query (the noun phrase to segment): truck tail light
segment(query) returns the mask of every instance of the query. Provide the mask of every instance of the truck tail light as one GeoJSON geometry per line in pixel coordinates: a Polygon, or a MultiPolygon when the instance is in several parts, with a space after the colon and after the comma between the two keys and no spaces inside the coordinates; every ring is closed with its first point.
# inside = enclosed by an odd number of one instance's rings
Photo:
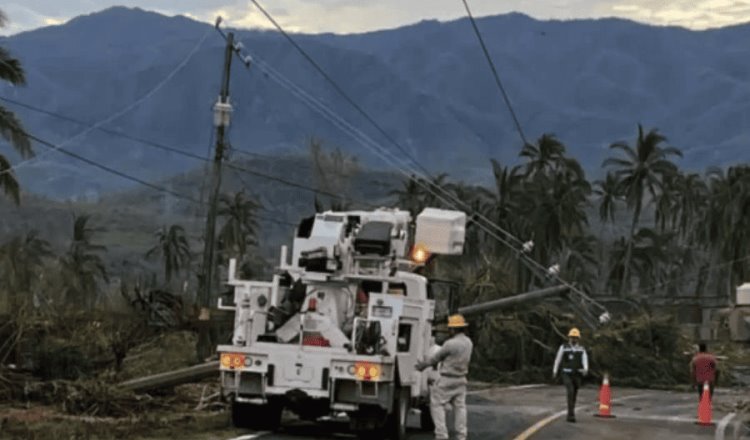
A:
{"type": "Polygon", "coordinates": [[[242,354],[234,353],[222,353],[220,359],[220,363],[223,368],[227,368],[232,369],[240,368],[246,365],[246,356],[242,354]]]}
{"type": "Polygon", "coordinates": [[[354,367],[357,379],[366,381],[377,380],[380,378],[381,372],[381,367],[379,364],[365,363],[356,363],[354,367]]]}
{"type": "Polygon", "coordinates": [[[308,311],[316,311],[317,307],[317,299],[315,298],[310,298],[308,302],[308,311]]]}

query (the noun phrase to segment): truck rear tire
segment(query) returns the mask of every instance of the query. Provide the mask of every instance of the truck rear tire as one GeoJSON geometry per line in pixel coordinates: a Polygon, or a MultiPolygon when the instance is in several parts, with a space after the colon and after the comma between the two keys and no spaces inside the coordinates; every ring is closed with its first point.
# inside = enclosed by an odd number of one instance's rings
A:
{"type": "Polygon", "coordinates": [[[421,430],[430,432],[434,430],[435,426],[432,417],[429,404],[425,404],[420,407],[420,426],[421,430]]]}
{"type": "Polygon", "coordinates": [[[280,426],[283,407],[276,403],[270,403],[262,405],[257,405],[240,402],[232,401],[232,425],[238,428],[257,430],[276,430],[280,426]]]}
{"type": "Polygon", "coordinates": [[[389,414],[386,427],[387,429],[386,435],[392,440],[406,440],[406,426],[409,412],[410,400],[410,388],[397,388],[391,415],[389,414]]]}

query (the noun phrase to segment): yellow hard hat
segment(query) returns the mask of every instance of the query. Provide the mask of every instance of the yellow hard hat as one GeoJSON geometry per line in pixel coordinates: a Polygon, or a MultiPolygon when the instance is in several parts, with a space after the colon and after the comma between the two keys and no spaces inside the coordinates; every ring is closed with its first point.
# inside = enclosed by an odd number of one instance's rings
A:
{"type": "Polygon", "coordinates": [[[448,327],[451,328],[456,328],[467,327],[468,325],[463,316],[459,314],[451,315],[448,319],[448,327]]]}
{"type": "Polygon", "coordinates": [[[568,336],[569,337],[575,337],[580,338],[581,336],[579,329],[575,328],[573,328],[569,331],[568,336]]]}

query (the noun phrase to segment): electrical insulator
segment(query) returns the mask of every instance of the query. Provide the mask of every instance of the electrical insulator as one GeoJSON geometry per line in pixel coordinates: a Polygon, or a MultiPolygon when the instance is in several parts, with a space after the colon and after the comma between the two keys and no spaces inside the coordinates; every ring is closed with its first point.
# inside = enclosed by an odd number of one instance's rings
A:
{"type": "Polygon", "coordinates": [[[528,253],[532,251],[534,246],[534,242],[531,240],[529,240],[522,245],[522,249],[524,253],[528,253]]]}
{"type": "Polygon", "coordinates": [[[549,267],[547,271],[549,275],[554,276],[555,276],[559,275],[560,271],[560,267],[559,264],[555,264],[555,265],[549,267]]]}

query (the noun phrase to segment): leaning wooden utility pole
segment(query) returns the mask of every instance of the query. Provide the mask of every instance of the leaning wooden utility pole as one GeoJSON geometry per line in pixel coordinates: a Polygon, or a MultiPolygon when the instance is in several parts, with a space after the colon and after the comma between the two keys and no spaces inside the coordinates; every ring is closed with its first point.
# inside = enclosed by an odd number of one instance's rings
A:
{"type": "Polygon", "coordinates": [[[199,281],[199,289],[198,296],[200,308],[198,332],[197,351],[198,360],[202,361],[211,355],[215,342],[211,336],[211,325],[210,308],[212,296],[211,289],[213,284],[215,263],[214,259],[217,201],[219,196],[221,184],[221,168],[224,152],[226,147],[225,138],[226,129],[229,125],[232,108],[229,102],[229,85],[231,64],[234,48],[234,33],[227,33],[223,72],[220,96],[214,108],[214,124],[217,132],[215,154],[210,180],[210,197],[204,239],[204,250],[202,272],[199,281]]]}

